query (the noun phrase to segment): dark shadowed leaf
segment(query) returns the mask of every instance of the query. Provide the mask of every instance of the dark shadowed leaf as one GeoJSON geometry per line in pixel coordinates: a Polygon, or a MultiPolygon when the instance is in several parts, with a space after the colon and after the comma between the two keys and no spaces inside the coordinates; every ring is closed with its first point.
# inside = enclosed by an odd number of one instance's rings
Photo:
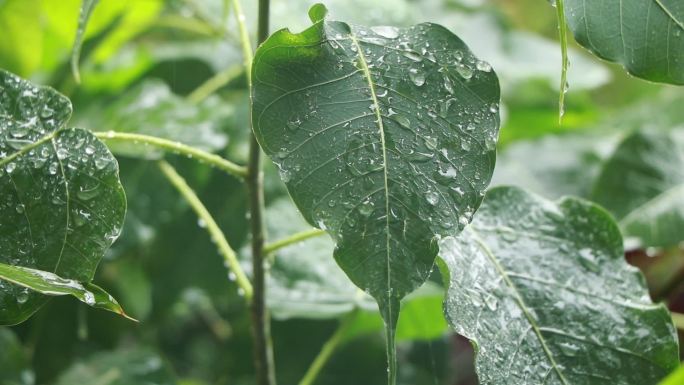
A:
{"type": "Polygon", "coordinates": [[[57,381],[57,385],[94,385],[98,384],[115,385],[176,385],[177,381],[172,371],[164,360],[157,354],[146,349],[141,348],[99,353],[75,364],[64,373],[57,381]]]}
{"type": "Polygon", "coordinates": [[[279,167],[281,177],[307,222],[328,231],[336,243],[334,257],[353,282],[377,299],[391,338],[399,312],[399,300],[425,282],[432,268],[437,251],[436,236],[456,233],[466,225],[479,205],[493,170],[499,122],[499,90],[497,78],[489,64],[474,57],[464,42],[442,26],[426,23],[406,28],[357,26],[335,21],[321,20],[298,35],[285,30],[277,31],[257,50],[253,68],[253,128],[262,148],[279,167]]]}
{"type": "MultiPolygon", "coordinates": [[[[120,233],[126,206],[124,192],[119,182],[117,162],[103,144],[87,131],[80,129],[63,129],[71,113],[71,105],[67,98],[47,87],[37,87],[7,72],[0,71],[0,197],[0,263],[52,272],[63,278],[84,282],[91,281],[97,265],[106,250],[120,233]]],[[[26,298],[19,297],[24,288],[4,283],[0,293],[0,324],[13,324],[25,320],[46,301],[47,297],[32,293],[26,298]]]]}
{"type": "Polygon", "coordinates": [[[620,224],[626,235],[639,238],[645,246],[674,246],[684,240],[684,167],[684,133],[681,129],[668,132],[647,131],[643,130],[632,134],[625,138],[604,165],[594,187],[593,198],[609,210],[620,220],[620,224]]]}
{"type": "Polygon", "coordinates": [[[677,84],[684,84],[684,3],[680,0],[607,0],[597,1],[575,0],[564,0],[565,13],[568,25],[579,43],[601,58],[622,64],[629,73],[647,80],[677,84]]]}
{"type": "Polygon", "coordinates": [[[3,349],[0,349],[0,384],[7,385],[32,385],[34,376],[29,367],[29,361],[27,355],[22,346],[20,341],[10,328],[1,327],[0,330],[0,345],[3,349]]]}
{"type": "Polygon", "coordinates": [[[642,274],[624,261],[621,235],[616,224],[604,210],[593,204],[576,198],[564,198],[554,203],[516,188],[502,187],[490,190],[474,221],[460,236],[442,239],[439,251],[451,274],[445,309],[449,322],[456,331],[476,343],[476,367],[481,384],[533,385],[538,384],[578,385],[583,384],[650,385],[656,383],[678,365],[677,335],[666,307],[651,303],[642,274]]]}

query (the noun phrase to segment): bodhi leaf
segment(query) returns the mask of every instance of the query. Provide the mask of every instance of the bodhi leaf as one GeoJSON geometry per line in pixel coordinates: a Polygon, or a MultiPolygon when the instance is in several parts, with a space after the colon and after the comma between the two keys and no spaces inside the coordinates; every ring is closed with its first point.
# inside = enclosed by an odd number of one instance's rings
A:
{"type": "Polygon", "coordinates": [[[577,42],[601,58],[622,64],[630,74],[647,80],[684,85],[684,3],[679,0],[607,0],[597,1],[575,0],[564,0],[564,6],[567,23],[574,35],[577,42]]]}
{"type": "Polygon", "coordinates": [[[514,187],[502,187],[490,190],[474,221],[458,238],[446,237],[440,243],[441,255],[451,274],[445,309],[449,323],[460,334],[470,339],[477,347],[476,367],[481,384],[534,385],[655,384],[679,364],[676,332],[666,307],[651,303],[643,277],[639,271],[625,262],[619,229],[608,213],[594,204],[577,198],[566,198],[552,202],[514,187]]]}
{"type": "MultiPolygon", "coordinates": [[[[71,113],[71,105],[68,99],[50,88],[38,87],[7,72],[0,70],[0,198],[0,263],[51,272],[63,278],[88,283],[105,251],[119,235],[126,207],[125,196],[118,177],[118,164],[104,145],[86,130],[63,128],[71,113]]],[[[26,298],[18,295],[24,288],[0,282],[0,324],[14,324],[25,320],[47,301],[47,297],[32,292],[26,298]]]]}
{"type": "Polygon", "coordinates": [[[595,201],[603,205],[620,220],[620,225],[626,235],[639,238],[644,246],[674,246],[684,240],[684,178],[684,141],[678,144],[677,131],[668,132],[640,131],[632,134],[623,140],[604,165],[594,187],[593,197],[595,201]]]}
{"type": "Polygon", "coordinates": [[[358,26],[322,19],[323,5],[312,7],[313,26],[298,34],[283,30],[274,33],[256,52],[253,68],[253,125],[255,134],[263,149],[279,167],[281,177],[307,222],[328,231],[336,243],[334,258],[353,282],[377,299],[386,324],[390,344],[399,312],[399,300],[424,283],[432,269],[437,250],[436,236],[456,233],[466,225],[479,205],[492,174],[499,123],[499,90],[497,78],[490,65],[474,57],[463,41],[442,26],[426,23],[406,28],[358,26]]]}
{"type": "Polygon", "coordinates": [[[17,294],[17,302],[21,303],[28,299],[29,289],[45,295],[53,296],[70,295],[91,306],[116,313],[132,320],[134,320],[126,314],[116,300],[101,288],[91,283],[83,283],[73,280],[64,279],[53,273],[17,266],[8,265],[0,263],[0,280],[4,280],[28,289],[17,294]]]}

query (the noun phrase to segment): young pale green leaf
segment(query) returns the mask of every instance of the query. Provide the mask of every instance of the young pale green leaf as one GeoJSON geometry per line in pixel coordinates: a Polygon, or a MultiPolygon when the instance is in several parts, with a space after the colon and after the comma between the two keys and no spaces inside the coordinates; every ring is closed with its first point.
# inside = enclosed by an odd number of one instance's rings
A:
{"type": "Polygon", "coordinates": [[[620,220],[620,224],[626,235],[639,238],[645,246],[673,246],[684,240],[684,196],[684,149],[675,138],[676,130],[670,133],[638,131],[623,140],[604,165],[594,187],[593,198],[608,209],[620,220]]]}
{"type": "MultiPolygon", "coordinates": [[[[116,313],[132,320],[123,310],[116,300],[101,288],[91,283],[82,283],[74,280],[64,279],[51,272],[42,271],[19,266],[14,266],[0,263],[0,280],[4,280],[42,294],[52,296],[70,295],[85,303],[90,306],[110,311],[116,313]]],[[[28,299],[29,292],[26,290],[17,295],[17,302],[21,303],[28,299]]]]}
{"type": "Polygon", "coordinates": [[[678,385],[684,383],[684,365],[682,365],[665,379],[661,382],[660,381],[659,385],[678,385]]]}
{"type": "Polygon", "coordinates": [[[679,0],[607,0],[597,1],[575,0],[564,0],[565,15],[568,24],[577,42],[601,58],[622,64],[630,74],[647,80],[684,85],[684,4],[679,0]]]}
{"type": "Polygon", "coordinates": [[[608,213],[591,203],[575,198],[564,198],[554,203],[511,186],[491,189],[473,222],[459,237],[444,238],[440,244],[440,253],[451,274],[445,309],[449,322],[456,331],[476,343],[476,367],[481,384],[533,385],[538,384],[576,385],[613,384],[619,385],[654,384],[678,365],[678,348],[676,333],[669,313],[663,305],[656,305],[651,302],[642,274],[624,261],[620,231],[608,213]]]}
{"type": "MultiPolygon", "coordinates": [[[[105,146],[87,130],[63,128],[71,113],[71,104],[66,97],[47,87],[38,87],[7,72],[0,70],[0,198],[0,263],[52,272],[66,279],[89,283],[105,251],[119,235],[126,208],[125,196],[119,181],[117,162],[105,146]]],[[[24,289],[4,283],[0,291],[0,324],[13,324],[23,321],[47,301],[47,297],[32,292],[27,298],[21,298],[18,293],[24,289]]]]}
{"type": "Polygon", "coordinates": [[[84,38],[86,28],[91,15],[95,8],[99,2],[99,0],[82,0],[77,29],[71,56],[71,67],[72,73],[77,83],[81,82],[79,67],[80,56],[84,38]]]}
{"type": "MultiPolygon", "coordinates": [[[[298,35],[283,29],[272,35],[256,52],[253,68],[253,128],[261,146],[277,165],[293,199],[308,222],[329,232],[336,243],[334,258],[355,284],[378,300],[391,339],[399,312],[399,300],[426,281],[438,251],[435,236],[458,233],[468,222],[479,205],[494,168],[499,121],[499,90],[497,77],[489,64],[474,57],[463,41],[442,26],[428,23],[402,28],[383,26],[371,28],[322,19],[298,35]]],[[[322,16],[318,7],[313,13],[316,20],[322,16]]]]}

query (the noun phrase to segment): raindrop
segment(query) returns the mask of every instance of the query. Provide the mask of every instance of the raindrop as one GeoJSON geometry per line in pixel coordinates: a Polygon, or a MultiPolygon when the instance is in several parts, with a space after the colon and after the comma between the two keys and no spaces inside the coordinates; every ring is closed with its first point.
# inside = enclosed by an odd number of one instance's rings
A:
{"type": "Polygon", "coordinates": [[[492,311],[494,311],[497,309],[498,301],[496,297],[492,295],[490,295],[485,298],[485,303],[488,309],[492,311]]]}
{"type": "Polygon", "coordinates": [[[456,67],[456,70],[463,79],[468,80],[473,77],[473,72],[471,68],[465,65],[461,64],[456,67]]]}
{"type": "Polygon", "coordinates": [[[56,152],[58,159],[63,160],[68,156],[68,151],[64,148],[60,147],[56,152]]]}
{"type": "Polygon", "coordinates": [[[371,27],[371,30],[377,34],[383,37],[390,39],[394,39],[398,37],[399,35],[399,31],[396,27],[386,26],[374,26],[376,27],[371,27]]]}
{"type": "Polygon", "coordinates": [[[29,293],[28,289],[24,288],[24,289],[18,292],[15,297],[17,303],[22,304],[26,303],[29,297],[29,293]]]}
{"type": "Polygon", "coordinates": [[[284,183],[288,183],[291,179],[291,174],[288,170],[280,168],[279,173],[281,179],[284,183]]]}
{"type": "Polygon", "coordinates": [[[201,228],[206,228],[207,226],[207,224],[205,220],[201,218],[199,218],[197,222],[198,226],[201,228]]]}
{"type": "Polygon", "coordinates": [[[408,58],[416,62],[418,62],[422,61],[422,56],[418,53],[414,51],[408,50],[407,51],[403,51],[403,55],[408,58]]]}
{"type": "Polygon", "coordinates": [[[15,209],[17,213],[22,214],[25,212],[25,206],[23,204],[18,204],[15,209]]]}
{"type": "Polygon", "coordinates": [[[433,191],[428,191],[426,194],[426,199],[429,204],[433,206],[435,206],[439,201],[439,195],[437,192],[433,191]]]}
{"type": "Polygon", "coordinates": [[[58,169],[58,165],[55,161],[48,166],[48,170],[49,174],[54,175],[57,173],[58,169]]]}
{"type": "Polygon", "coordinates": [[[486,72],[490,72],[492,69],[491,65],[487,62],[480,60],[478,60],[476,64],[476,68],[481,71],[486,72]]]}
{"type": "Polygon", "coordinates": [[[425,139],[425,143],[428,148],[432,150],[436,149],[438,145],[438,141],[437,138],[426,136],[425,139]]]}
{"type": "Polygon", "coordinates": [[[425,81],[425,74],[420,70],[416,68],[411,68],[409,71],[409,76],[411,80],[415,85],[420,87],[420,86],[424,85],[425,81]]]}
{"type": "Polygon", "coordinates": [[[85,147],[85,152],[87,155],[91,155],[95,153],[95,148],[93,146],[89,145],[85,147]]]}
{"type": "Polygon", "coordinates": [[[366,217],[367,217],[372,213],[374,209],[373,204],[369,199],[366,199],[366,200],[362,202],[358,209],[360,214],[366,217]]]}
{"type": "Polygon", "coordinates": [[[5,171],[9,174],[11,174],[16,168],[16,164],[13,162],[9,162],[5,167],[5,171]]]}

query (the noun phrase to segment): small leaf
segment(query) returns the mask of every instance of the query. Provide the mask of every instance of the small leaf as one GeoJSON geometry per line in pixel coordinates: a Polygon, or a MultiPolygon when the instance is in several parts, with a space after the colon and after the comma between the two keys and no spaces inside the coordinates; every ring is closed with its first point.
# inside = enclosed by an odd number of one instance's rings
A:
{"type": "MultiPolygon", "coordinates": [[[[82,283],[77,281],[62,278],[53,273],[17,266],[13,266],[0,263],[0,280],[4,280],[45,295],[52,296],[71,295],[87,305],[116,313],[128,319],[135,320],[127,315],[115,299],[101,288],[91,283],[82,283]]],[[[25,291],[16,298],[18,303],[28,300],[28,291],[25,291]]]]}
{"type": "Polygon", "coordinates": [[[682,365],[661,382],[660,381],[659,385],[679,385],[683,383],[684,383],[684,365],[682,365]]]}
{"type": "Polygon", "coordinates": [[[382,26],[368,28],[325,19],[297,35],[283,29],[272,35],[256,52],[253,69],[253,125],[255,134],[263,149],[279,167],[281,177],[307,222],[328,231],[336,243],[334,258],[355,284],[378,300],[387,328],[390,355],[401,299],[425,282],[432,268],[437,251],[435,237],[456,233],[466,225],[479,205],[494,168],[499,121],[499,90],[497,77],[489,64],[476,58],[459,38],[442,26],[427,23],[405,28],[382,26]]]}
{"type": "Polygon", "coordinates": [[[575,198],[565,198],[554,203],[516,188],[503,187],[490,190],[475,220],[458,238],[448,237],[440,242],[440,253],[451,274],[445,309],[450,324],[456,331],[476,343],[476,367],[481,384],[531,385],[536,384],[586,384],[653,385],[678,365],[677,336],[669,313],[663,305],[651,303],[642,274],[624,261],[621,235],[617,225],[605,211],[586,201],[575,198]]]}
{"type": "Polygon", "coordinates": [[[647,80],[684,85],[684,8],[680,0],[607,0],[597,1],[575,0],[564,0],[566,20],[577,42],[601,58],[622,64],[630,74],[647,80]]]}
{"type": "MultiPolygon", "coordinates": [[[[7,72],[0,70],[0,198],[0,263],[52,272],[63,278],[84,282],[90,281],[103,254],[120,233],[126,206],[125,196],[118,177],[118,164],[106,147],[87,130],[63,128],[71,113],[71,104],[66,97],[47,87],[38,87],[7,72]]],[[[23,321],[47,301],[47,297],[32,293],[24,300],[18,301],[19,287],[5,284],[0,292],[0,324],[13,324],[23,321]]]]}
{"type": "Polygon", "coordinates": [[[71,62],[71,69],[76,83],[81,83],[79,68],[80,55],[86,28],[91,15],[95,8],[99,2],[99,0],[82,0],[76,35],[72,49],[71,62]]]}
{"type": "Polygon", "coordinates": [[[620,220],[620,224],[626,235],[639,238],[645,246],[674,246],[684,240],[684,234],[681,230],[684,226],[684,147],[675,136],[678,130],[671,133],[638,131],[630,135],[622,141],[603,167],[594,187],[593,199],[608,209],[620,220]]]}

